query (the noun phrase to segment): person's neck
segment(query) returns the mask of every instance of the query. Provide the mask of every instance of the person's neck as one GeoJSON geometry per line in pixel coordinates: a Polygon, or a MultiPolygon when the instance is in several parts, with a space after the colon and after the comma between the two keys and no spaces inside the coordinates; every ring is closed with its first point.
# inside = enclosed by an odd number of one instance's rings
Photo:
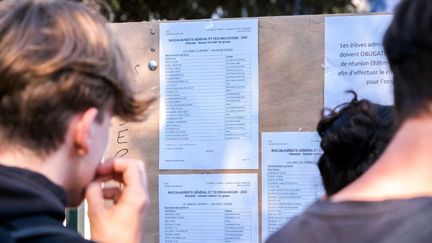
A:
{"type": "Polygon", "coordinates": [[[348,186],[330,198],[330,200],[335,202],[342,201],[376,201],[398,199],[407,199],[417,197],[432,196],[432,116],[420,116],[422,117],[411,118],[405,121],[399,129],[394,138],[382,156],[378,160],[365,174],[348,186]]]}
{"type": "Polygon", "coordinates": [[[38,155],[33,152],[23,148],[9,148],[7,149],[3,149],[0,152],[0,164],[7,166],[20,168],[35,172],[43,175],[56,184],[63,187],[64,183],[64,179],[62,171],[59,167],[59,161],[64,161],[66,160],[62,157],[62,153],[55,152],[46,157],[38,155]]]}

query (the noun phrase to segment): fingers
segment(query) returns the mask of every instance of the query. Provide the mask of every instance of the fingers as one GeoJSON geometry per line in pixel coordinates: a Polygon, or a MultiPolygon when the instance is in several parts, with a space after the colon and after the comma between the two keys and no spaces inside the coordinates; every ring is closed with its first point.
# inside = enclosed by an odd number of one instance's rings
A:
{"type": "Polygon", "coordinates": [[[135,187],[136,186],[143,187],[147,187],[146,174],[143,162],[139,160],[117,158],[113,158],[106,161],[99,166],[96,172],[97,179],[99,180],[106,181],[112,179],[123,183],[127,186],[135,187]]]}
{"type": "Polygon", "coordinates": [[[116,159],[118,160],[120,159],[115,158],[111,158],[104,161],[104,162],[99,165],[96,171],[97,175],[102,176],[114,174],[114,167],[113,165],[116,159]]]}
{"type": "Polygon", "coordinates": [[[101,164],[97,170],[96,174],[98,180],[105,181],[113,179],[114,180],[123,183],[122,192],[117,191],[105,190],[104,197],[114,197],[116,202],[122,203],[122,202],[136,206],[142,209],[146,209],[149,203],[149,198],[147,188],[147,179],[144,164],[141,160],[126,159],[120,158],[112,158],[101,164]]]}
{"type": "Polygon", "coordinates": [[[104,199],[112,200],[114,203],[115,204],[116,204],[121,196],[122,192],[123,191],[119,188],[115,187],[110,187],[112,188],[103,188],[103,191],[102,189],[104,199]]]}
{"type": "Polygon", "coordinates": [[[95,181],[96,180],[103,182],[106,182],[112,180],[113,180],[117,182],[123,183],[123,175],[119,173],[112,173],[114,174],[100,175],[96,175],[95,181]]]}
{"type": "MultiPolygon", "coordinates": [[[[96,173],[96,181],[92,182],[88,187],[86,193],[89,209],[88,209],[91,227],[92,238],[101,242],[108,242],[108,239],[114,242],[138,242],[137,240],[141,239],[141,226],[143,222],[146,210],[149,205],[149,198],[147,188],[147,178],[143,161],[137,160],[114,158],[108,160],[99,166],[96,173]],[[123,183],[122,187],[102,187],[102,182],[112,179],[123,183]],[[120,229],[121,234],[111,234],[115,229],[120,229]],[[109,199],[114,201],[114,205],[103,201],[109,199]],[[112,235],[108,238],[101,237],[108,234],[112,235]],[[118,235],[121,241],[114,239],[118,235]]],[[[117,183],[105,183],[108,185],[114,185],[117,183]]]]}
{"type": "Polygon", "coordinates": [[[96,181],[95,182],[91,182],[87,187],[86,191],[86,195],[85,195],[87,200],[89,209],[89,213],[97,211],[103,209],[104,205],[103,194],[100,182],[96,181]]]}
{"type": "Polygon", "coordinates": [[[123,183],[124,183],[126,187],[128,187],[132,189],[139,189],[146,188],[147,184],[146,179],[146,174],[143,162],[135,160],[130,160],[132,161],[119,161],[118,163],[114,163],[115,170],[118,171],[122,171],[123,173],[123,183]]]}
{"type": "Polygon", "coordinates": [[[96,172],[96,178],[94,179],[99,180],[105,182],[111,180],[115,180],[115,181],[123,183],[123,174],[124,170],[120,168],[120,170],[118,169],[116,164],[123,163],[129,163],[133,160],[128,159],[112,158],[110,158],[102,163],[97,169],[96,172]]]}

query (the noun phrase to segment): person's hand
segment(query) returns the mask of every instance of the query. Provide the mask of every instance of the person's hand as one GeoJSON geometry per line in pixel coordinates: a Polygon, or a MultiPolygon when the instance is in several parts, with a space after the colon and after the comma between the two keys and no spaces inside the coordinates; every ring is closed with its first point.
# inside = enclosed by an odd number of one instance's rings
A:
{"type": "Polygon", "coordinates": [[[96,177],[95,181],[91,182],[86,191],[86,197],[88,204],[88,215],[90,220],[91,234],[92,240],[105,243],[112,242],[136,243],[141,242],[142,234],[141,230],[144,222],[144,215],[149,203],[149,198],[147,188],[146,174],[143,161],[138,160],[113,158],[100,165],[96,172],[96,177]],[[102,187],[102,183],[109,180],[114,180],[122,183],[122,187],[116,187],[106,188],[102,187]],[[108,206],[104,203],[104,199],[109,199],[114,201],[114,205],[108,206]]]}

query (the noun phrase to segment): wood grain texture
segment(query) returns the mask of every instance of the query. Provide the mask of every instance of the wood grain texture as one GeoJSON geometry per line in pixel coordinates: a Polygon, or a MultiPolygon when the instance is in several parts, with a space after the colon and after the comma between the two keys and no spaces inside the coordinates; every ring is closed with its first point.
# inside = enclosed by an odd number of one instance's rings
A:
{"type": "MultiPolygon", "coordinates": [[[[314,16],[268,17],[259,18],[259,98],[260,132],[305,131],[313,131],[319,118],[320,111],[323,103],[324,55],[324,16],[319,14],[314,16]]],[[[111,141],[106,156],[122,155],[144,159],[147,168],[151,201],[151,205],[147,219],[147,226],[143,229],[146,235],[143,242],[159,242],[158,199],[158,174],[218,173],[259,173],[259,205],[261,209],[261,170],[226,170],[160,171],[158,167],[159,139],[158,132],[159,102],[156,102],[149,112],[149,118],[141,123],[133,123],[124,124],[120,121],[115,120],[112,125],[111,141]]],[[[157,96],[159,92],[159,69],[151,72],[146,66],[151,59],[159,62],[159,22],[141,22],[134,23],[111,24],[110,28],[123,45],[129,55],[135,74],[135,83],[137,91],[144,97],[151,95],[157,96]]],[[[261,236],[261,226],[259,232],[261,236]]]]}

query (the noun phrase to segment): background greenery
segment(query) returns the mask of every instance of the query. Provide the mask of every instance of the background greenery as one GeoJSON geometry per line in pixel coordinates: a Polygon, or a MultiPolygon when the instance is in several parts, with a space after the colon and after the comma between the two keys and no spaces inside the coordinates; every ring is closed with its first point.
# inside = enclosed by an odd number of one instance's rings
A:
{"type": "Polygon", "coordinates": [[[282,15],[319,14],[356,12],[358,5],[351,3],[360,1],[342,0],[79,0],[101,11],[110,21],[115,22],[138,21],[145,21],[157,19],[166,20],[214,18],[237,17],[275,16],[282,15]]]}

